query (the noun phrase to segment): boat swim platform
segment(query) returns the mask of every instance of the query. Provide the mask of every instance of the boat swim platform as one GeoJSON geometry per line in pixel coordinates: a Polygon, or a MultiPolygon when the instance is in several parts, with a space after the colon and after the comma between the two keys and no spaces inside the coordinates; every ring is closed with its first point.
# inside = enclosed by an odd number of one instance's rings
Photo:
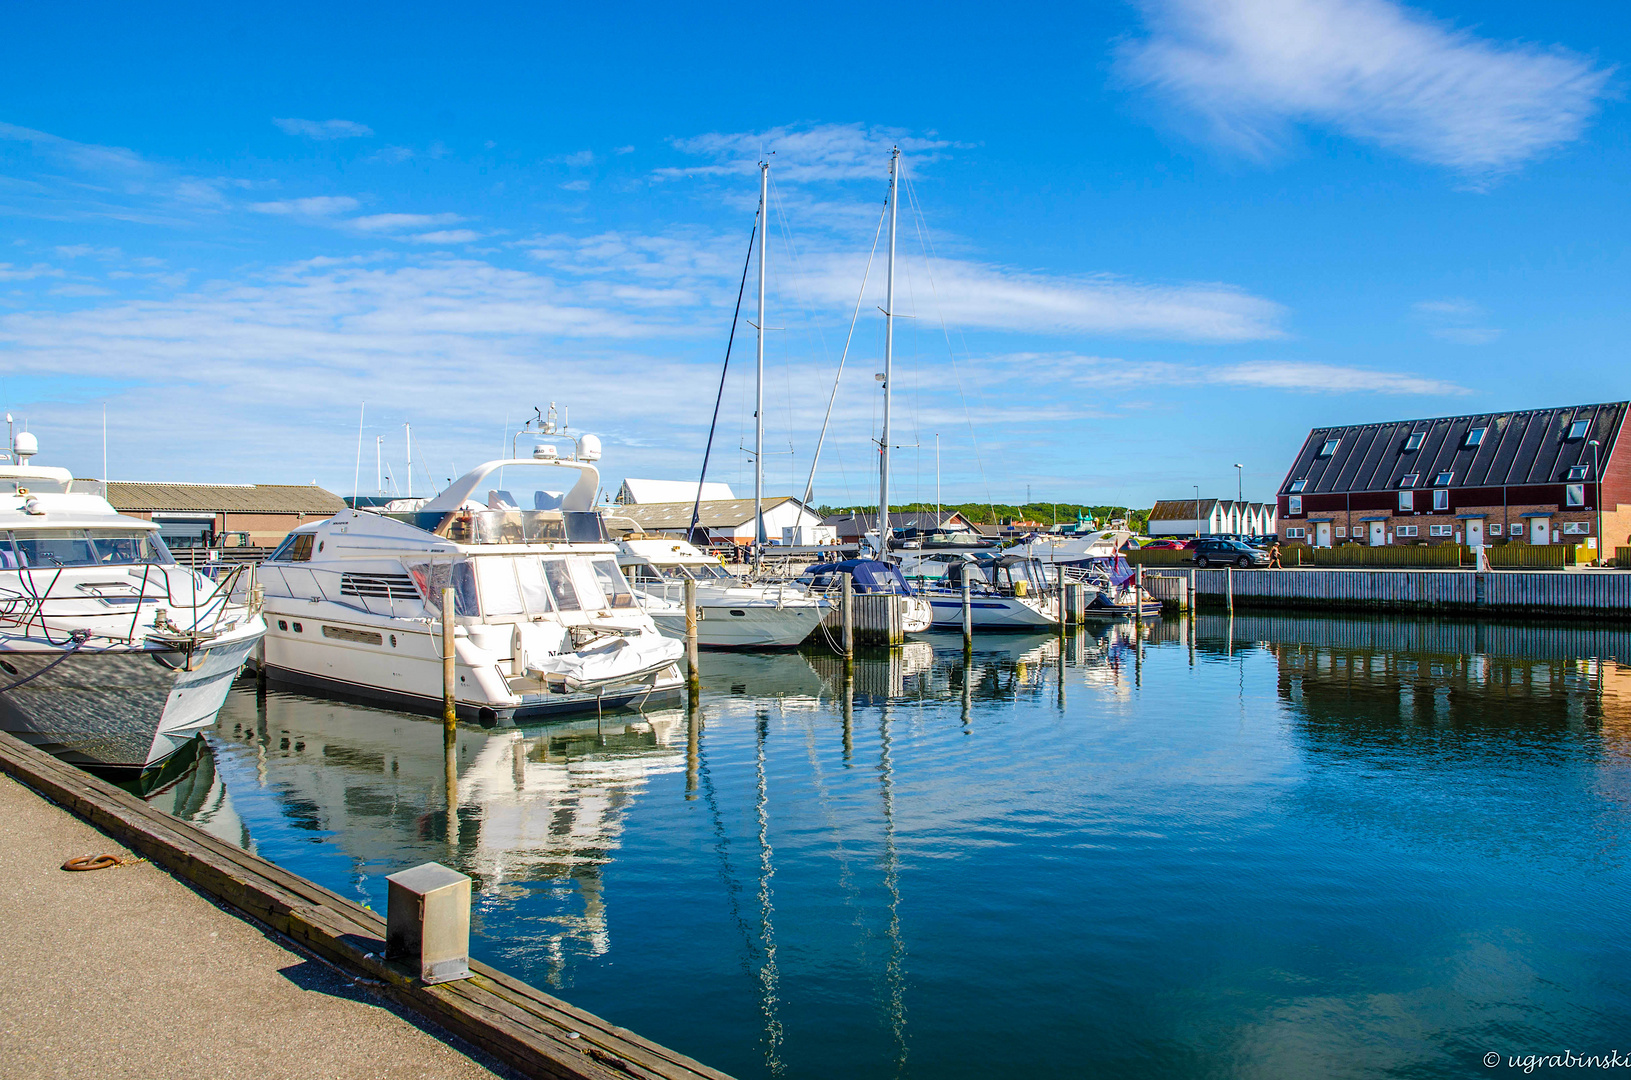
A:
{"type": "MultiPolygon", "coordinates": [[[[39,849],[52,838],[21,832],[8,821],[0,840],[9,879],[0,895],[3,908],[16,903],[17,873],[48,870],[62,881],[31,884],[37,904],[55,904],[75,889],[121,882],[120,875],[144,875],[191,887],[188,897],[170,898],[188,924],[126,925],[116,902],[63,910],[84,916],[56,929],[60,935],[83,929],[86,946],[111,925],[107,951],[78,950],[64,954],[52,977],[73,982],[73,1000],[80,1005],[101,1000],[109,1015],[136,1008],[131,995],[115,991],[120,983],[164,983],[162,971],[137,971],[128,980],[119,975],[126,951],[141,956],[144,929],[171,936],[209,933],[208,919],[223,913],[192,894],[201,894],[232,915],[268,933],[251,935],[271,948],[272,963],[306,954],[314,977],[377,994],[403,1015],[359,1003],[366,1012],[319,1033],[321,1046],[350,1042],[355,1048],[354,1070],[336,1063],[332,1075],[472,1077],[513,1075],[559,1080],[731,1080],[727,1075],[603,1020],[473,959],[468,979],[425,986],[401,962],[384,960],[385,920],[377,913],[174,817],[87,773],[0,731],[0,771],[154,865],[69,874],[55,868],[62,858],[105,851],[110,845],[73,820],[59,820],[77,847],[41,857],[39,849]],[[475,1049],[474,1057],[456,1051],[458,1039],[475,1049]],[[419,1054],[417,1060],[398,1062],[389,1054],[419,1054]]],[[[164,1002],[170,1018],[144,1029],[166,1046],[196,1041],[200,1047],[175,1059],[200,1064],[199,1076],[281,1075],[258,1059],[229,1070],[208,1056],[218,1039],[210,1026],[176,1027],[174,999],[164,1002]]],[[[191,1075],[178,1068],[118,1067],[119,1045],[104,1045],[94,1030],[85,1044],[113,1056],[94,1069],[85,1059],[66,1058],[36,1075],[191,1075]]],[[[258,1014],[253,1000],[203,1006],[235,1031],[248,1023],[264,1030],[295,1010],[258,1014]]],[[[15,1008],[0,1036],[9,1059],[28,1038],[29,1008],[15,1008]]],[[[32,991],[0,973],[0,986],[12,984],[11,1002],[28,1002],[32,991]]],[[[308,1076],[317,1059],[306,1055],[288,1075],[308,1076]]],[[[12,934],[20,949],[34,951],[33,934],[12,934]]],[[[26,796],[7,780],[0,796],[26,796]]],[[[59,1038],[47,1050],[68,1052],[70,1042],[59,1038]]],[[[20,930],[30,922],[8,917],[7,925],[20,930]]],[[[61,913],[40,912],[42,923],[61,913]]]]}
{"type": "Polygon", "coordinates": [[[1230,569],[1145,568],[1143,580],[1153,594],[1172,604],[1186,605],[1192,595],[1195,607],[1292,608],[1321,611],[1385,612],[1605,621],[1631,621],[1631,572],[1613,570],[1531,571],[1509,570],[1480,571],[1445,569],[1410,570],[1335,568],[1230,569]]]}

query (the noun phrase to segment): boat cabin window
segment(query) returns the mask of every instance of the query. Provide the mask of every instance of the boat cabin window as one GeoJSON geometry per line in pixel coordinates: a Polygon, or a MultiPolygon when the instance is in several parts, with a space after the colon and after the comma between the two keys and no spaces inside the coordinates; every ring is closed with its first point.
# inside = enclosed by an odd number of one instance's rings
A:
{"type": "Polygon", "coordinates": [[[462,560],[455,562],[420,563],[405,567],[423,597],[427,609],[434,614],[440,615],[442,590],[450,586],[454,590],[455,614],[462,617],[474,617],[478,615],[477,593],[475,574],[469,562],[462,560]]]}
{"type": "Polygon", "coordinates": [[[541,562],[545,580],[554,599],[556,609],[563,612],[583,610],[578,595],[578,591],[573,581],[566,561],[561,559],[550,559],[541,562]]]}
{"type": "Polygon", "coordinates": [[[504,558],[482,558],[474,560],[477,572],[482,609],[486,616],[523,614],[525,610],[512,559],[504,558]]]}
{"type": "Polygon", "coordinates": [[[595,577],[606,599],[608,606],[615,608],[628,608],[634,606],[634,597],[615,559],[609,557],[590,560],[595,577]]]}
{"type": "Polygon", "coordinates": [[[0,569],[156,564],[169,566],[174,560],[155,533],[145,530],[40,530],[0,534],[0,569]]]}
{"type": "Polygon", "coordinates": [[[690,564],[686,568],[697,581],[728,581],[733,576],[723,567],[714,563],[690,564]]]}
{"type": "Polygon", "coordinates": [[[310,561],[315,543],[315,533],[290,533],[271,555],[269,561],[310,561]]]}
{"type": "Polygon", "coordinates": [[[40,477],[0,477],[0,494],[24,494],[65,493],[68,489],[67,484],[55,479],[40,477]]]}

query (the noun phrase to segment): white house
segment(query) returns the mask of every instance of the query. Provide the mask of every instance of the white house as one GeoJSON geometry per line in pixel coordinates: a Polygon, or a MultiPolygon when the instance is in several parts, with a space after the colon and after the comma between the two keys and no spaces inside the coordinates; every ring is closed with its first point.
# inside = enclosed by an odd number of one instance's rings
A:
{"type": "MultiPolygon", "coordinates": [[[[699,525],[706,530],[710,539],[748,545],[754,541],[754,503],[752,499],[704,500],[697,505],[690,501],[634,504],[611,508],[606,515],[608,529],[619,532],[637,529],[642,532],[684,536],[690,526],[694,505],[699,514],[699,525]]],[[[785,530],[811,529],[821,524],[821,517],[805,506],[800,500],[789,497],[767,497],[762,502],[765,530],[769,544],[781,543],[785,530]]]]}
{"type": "Polygon", "coordinates": [[[1216,499],[1158,500],[1150,515],[1147,532],[1152,536],[1188,537],[1214,535],[1266,536],[1276,532],[1276,504],[1216,499]]]}
{"type": "MultiPolygon", "coordinates": [[[[615,499],[617,505],[630,505],[660,503],[695,502],[698,496],[698,483],[693,481],[679,481],[626,478],[615,499]]],[[[709,482],[701,484],[701,499],[706,500],[732,500],[736,498],[729,484],[718,482],[709,482]]]]}

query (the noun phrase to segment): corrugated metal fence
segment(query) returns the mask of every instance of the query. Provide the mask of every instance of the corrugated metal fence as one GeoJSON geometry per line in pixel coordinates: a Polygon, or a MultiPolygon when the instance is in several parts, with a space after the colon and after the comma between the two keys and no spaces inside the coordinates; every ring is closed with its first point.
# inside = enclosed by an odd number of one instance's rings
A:
{"type": "Polygon", "coordinates": [[[1631,618],[1631,573],[1608,571],[1564,572],[1504,572],[1304,569],[1300,570],[1202,570],[1182,572],[1184,577],[1194,574],[1196,603],[1204,607],[1226,602],[1231,589],[1236,607],[1293,607],[1411,611],[1448,611],[1554,615],[1558,617],[1631,618]]]}

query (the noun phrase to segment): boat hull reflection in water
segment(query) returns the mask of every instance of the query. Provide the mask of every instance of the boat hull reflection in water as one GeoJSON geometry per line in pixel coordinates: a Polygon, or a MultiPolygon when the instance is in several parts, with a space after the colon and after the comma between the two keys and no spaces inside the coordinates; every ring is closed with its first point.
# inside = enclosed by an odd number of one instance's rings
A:
{"type": "Polygon", "coordinates": [[[1207,616],[1066,633],[979,639],[967,660],[957,634],[844,662],[824,653],[706,654],[697,706],[510,731],[460,727],[449,774],[440,725],[382,710],[236,690],[211,737],[226,796],[195,799],[264,856],[381,909],[385,875],[434,858],[475,877],[472,953],[737,1077],[1087,1075],[1461,1076],[1482,1070],[1481,1055],[1613,1050],[1631,1019],[1631,923],[1621,901],[1631,883],[1631,666],[1631,633],[1329,619],[1207,616]]]}

